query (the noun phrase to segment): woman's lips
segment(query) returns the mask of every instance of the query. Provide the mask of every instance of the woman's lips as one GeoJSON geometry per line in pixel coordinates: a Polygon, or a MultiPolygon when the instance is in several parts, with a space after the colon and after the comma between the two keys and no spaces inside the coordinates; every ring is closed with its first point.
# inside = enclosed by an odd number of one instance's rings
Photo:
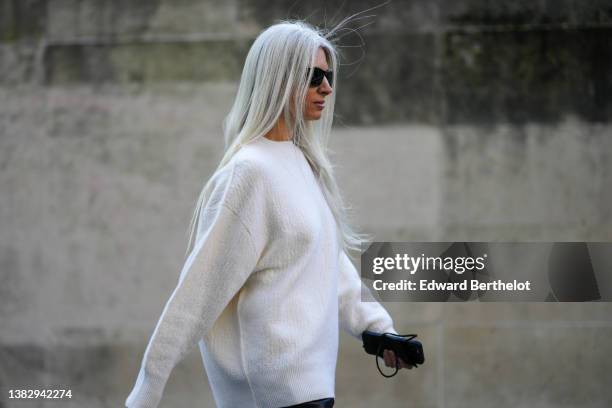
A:
{"type": "Polygon", "coordinates": [[[320,110],[324,109],[324,107],[325,103],[323,102],[314,102],[314,103],[320,110]]]}

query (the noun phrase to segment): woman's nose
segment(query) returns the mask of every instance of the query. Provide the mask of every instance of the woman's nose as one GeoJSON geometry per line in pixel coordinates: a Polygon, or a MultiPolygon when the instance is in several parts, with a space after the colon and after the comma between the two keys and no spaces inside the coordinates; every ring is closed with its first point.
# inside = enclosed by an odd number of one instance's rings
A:
{"type": "Polygon", "coordinates": [[[320,87],[319,88],[319,92],[326,95],[331,94],[333,90],[329,84],[327,78],[324,78],[322,83],[320,87]]]}

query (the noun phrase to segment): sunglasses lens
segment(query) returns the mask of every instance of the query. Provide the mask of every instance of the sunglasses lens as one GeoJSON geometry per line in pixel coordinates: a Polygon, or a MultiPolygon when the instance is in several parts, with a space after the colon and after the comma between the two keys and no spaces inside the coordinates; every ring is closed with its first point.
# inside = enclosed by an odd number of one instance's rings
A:
{"type": "MultiPolygon", "coordinates": [[[[322,69],[315,67],[314,70],[312,78],[310,84],[311,87],[317,87],[321,85],[323,81],[324,78],[326,77],[328,80],[329,85],[332,86],[333,82],[333,73],[330,71],[323,71],[322,69]]],[[[308,74],[311,73],[309,69],[308,74]]]]}
{"type": "Polygon", "coordinates": [[[315,69],[310,83],[311,87],[318,86],[320,86],[323,81],[324,75],[322,71],[320,70],[315,69]]]}

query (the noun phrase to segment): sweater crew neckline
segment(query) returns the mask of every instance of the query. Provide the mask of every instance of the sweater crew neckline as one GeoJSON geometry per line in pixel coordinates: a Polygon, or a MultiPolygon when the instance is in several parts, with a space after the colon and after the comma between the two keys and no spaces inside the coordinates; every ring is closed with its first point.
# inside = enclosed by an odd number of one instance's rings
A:
{"type": "Polygon", "coordinates": [[[272,140],[264,136],[263,136],[259,139],[262,139],[265,143],[273,145],[285,145],[294,144],[293,139],[279,141],[275,140],[272,140]]]}

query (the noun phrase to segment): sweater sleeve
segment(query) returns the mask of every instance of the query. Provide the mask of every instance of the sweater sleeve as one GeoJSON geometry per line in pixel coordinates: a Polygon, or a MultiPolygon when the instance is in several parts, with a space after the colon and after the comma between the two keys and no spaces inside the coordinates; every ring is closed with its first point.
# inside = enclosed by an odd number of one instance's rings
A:
{"type": "Polygon", "coordinates": [[[181,270],[178,283],[167,302],[147,346],[135,385],[125,403],[130,408],[158,407],[168,378],[173,369],[209,330],[232,298],[241,288],[256,266],[265,240],[261,230],[261,223],[255,220],[262,218],[250,213],[257,210],[259,192],[256,183],[250,183],[247,177],[234,174],[237,170],[232,169],[225,178],[221,177],[214,189],[207,204],[201,211],[195,243],[181,270]]]}
{"type": "Polygon", "coordinates": [[[357,270],[344,250],[341,250],[339,262],[339,281],[338,285],[339,293],[339,319],[342,329],[349,333],[354,337],[360,340],[363,331],[368,330],[376,332],[387,332],[396,333],[392,319],[384,307],[374,299],[367,287],[363,286],[357,270]],[[371,301],[361,301],[362,290],[371,301]]]}

